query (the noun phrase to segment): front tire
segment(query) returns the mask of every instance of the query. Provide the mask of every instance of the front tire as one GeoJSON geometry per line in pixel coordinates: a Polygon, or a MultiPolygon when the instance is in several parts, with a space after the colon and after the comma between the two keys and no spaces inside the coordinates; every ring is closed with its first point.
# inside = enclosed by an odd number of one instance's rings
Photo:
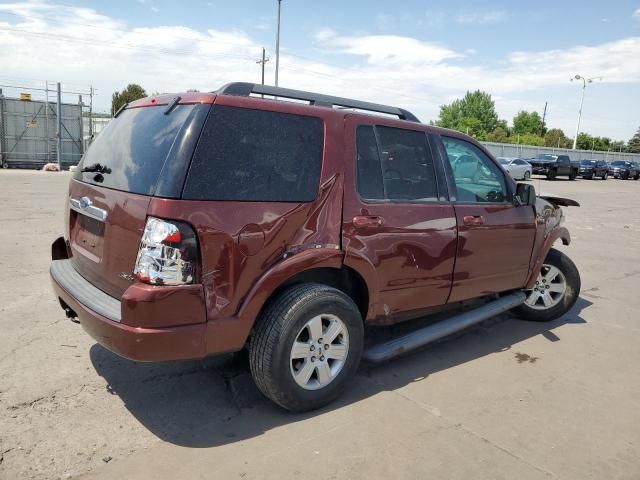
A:
{"type": "Polygon", "coordinates": [[[329,403],[338,397],[350,383],[357,370],[362,352],[364,327],[361,314],[351,298],[337,289],[319,284],[308,283],[293,286],[284,291],[266,307],[259,317],[250,345],[250,366],[253,377],[260,391],[271,400],[285,409],[298,412],[316,409],[329,403]]]}
{"type": "Polygon", "coordinates": [[[575,180],[577,176],[577,172],[575,171],[573,171],[569,173],[569,177],[568,177],[571,181],[575,180]]]}
{"type": "Polygon", "coordinates": [[[556,174],[555,170],[550,170],[547,174],[547,179],[550,180],[554,180],[556,178],[556,174]]]}
{"type": "Polygon", "coordinates": [[[607,180],[608,178],[608,172],[605,172],[601,178],[603,179],[601,180],[607,180]]]}
{"type": "Polygon", "coordinates": [[[572,308],[579,296],[581,285],[581,281],[578,269],[568,256],[556,249],[551,249],[544,262],[533,289],[526,291],[527,297],[524,303],[513,310],[516,315],[526,320],[544,322],[555,320],[563,315],[572,308]]]}
{"type": "Polygon", "coordinates": [[[529,181],[531,177],[531,175],[529,171],[526,171],[524,175],[524,179],[525,181],[529,181]]]}

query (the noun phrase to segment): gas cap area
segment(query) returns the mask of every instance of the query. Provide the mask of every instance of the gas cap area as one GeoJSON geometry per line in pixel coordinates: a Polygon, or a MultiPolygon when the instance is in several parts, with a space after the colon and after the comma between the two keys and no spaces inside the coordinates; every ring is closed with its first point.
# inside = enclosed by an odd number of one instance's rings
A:
{"type": "Polygon", "coordinates": [[[264,244],[265,238],[264,232],[260,226],[256,224],[246,224],[240,231],[238,235],[238,243],[240,252],[246,256],[250,256],[254,255],[260,251],[264,244]]]}

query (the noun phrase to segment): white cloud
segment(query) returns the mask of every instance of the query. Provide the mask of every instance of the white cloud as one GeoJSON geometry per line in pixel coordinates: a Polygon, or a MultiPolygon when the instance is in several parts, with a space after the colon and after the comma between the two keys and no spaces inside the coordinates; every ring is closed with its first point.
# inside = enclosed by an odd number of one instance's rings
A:
{"type": "Polygon", "coordinates": [[[322,48],[332,49],[339,53],[343,53],[366,57],[368,64],[383,64],[387,65],[398,64],[412,65],[410,64],[439,63],[448,59],[459,58],[463,55],[434,43],[425,42],[409,37],[394,35],[379,35],[341,36],[332,30],[326,29],[317,33],[315,38],[322,48]]]}
{"type": "MultiPolygon", "coordinates": [[[[331,29],[324,29],[312,36],[315,44],[330,61],[313,60],[287,54],[286,42],[281,53],[280,83],[284,86],[402,106],[416,112],[425,121],[436,118],[440,105],[462,95],[466,90],[481,89],[494,94],[500,114],[507,118],[533,103],[531,94],[562,86],[571,89],[569,78],[577,73],[590,77],[603,76],[606,83],[640,83],[640,37],[631,37],[596,45],[554,50],[514,52],[494,65],[474,60],[475,46],[459,51],[440,44],[400,35],[343,35],[331,29]]],[[[260,67],[254,62],[261,57],[262,44],[245,32],[238,30],[197,30],[183,26],[129,27],[122,21],[100,14],[94,10],[40,2],[0,4],[0,10],[22,16],[11,23],[0,21],[0,61],[2,77],[59,80],[66,84],[98,87],[97,108],[108,111],[112,92],[132,82],[139,83],[149,91],[174,92],[193,88],[208,92],[230,81],[260,81],[260,67]]],[[[566,124],[558,125],[570,132],[574,106],[571,99],[566,124]]],[[[266,64],[267,81],[273,78],[274,60],[266,64]]]]}
{"type": "Polygon", "coordinates": [[[639,8],[635,10],[632,15],[632,18],[640,20],[640,8],[639,8]]]}
{"type": "Polygon", "coordinates": [[[455,19],[457,23],[465,25],[487,25],[500,23],[508,19],[508,14],[503,11],[489,11],[487,12],[480,12],[460,13],[455,19]]]}

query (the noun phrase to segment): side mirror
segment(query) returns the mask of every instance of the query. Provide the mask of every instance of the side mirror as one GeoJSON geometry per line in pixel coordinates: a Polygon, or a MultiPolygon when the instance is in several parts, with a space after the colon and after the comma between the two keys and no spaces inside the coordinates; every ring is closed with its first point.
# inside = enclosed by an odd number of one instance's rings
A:
{"type": "Polygon", "coordinates": [[[530,184],[524,183],[517,183],[516,190],[514,197],[514,201],[515,205],[520,206],[534,206],[536,202],[536,194],[534,186],[530,184]]]}

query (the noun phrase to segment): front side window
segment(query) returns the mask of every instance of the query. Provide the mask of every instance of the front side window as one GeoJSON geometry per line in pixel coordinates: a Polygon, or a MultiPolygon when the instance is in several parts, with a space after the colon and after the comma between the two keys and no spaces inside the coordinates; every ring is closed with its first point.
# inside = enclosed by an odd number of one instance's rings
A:
{"type": "Polygon", "coordinates": [[[502,203],[508,201],[508,191],[502,170],[485,154],[476,146],[466,141],[449,137],[442,137],[453,174],[457,191],[457,201],[469,203],[502,203]]]}
{"type": "Polygon", "coordinates": [[[212,108],[195,151],[183,192],[183,198],[191,200],[267,201],[285,202],[308,202],[315,199],[318,191],[323,152],[324,124],[321,118],[217,105],[212,108]]]}
{"type": "Polygon", "coordinates": [[[437,186],[432,155],[424,132],[379,126],[374,127],[370,126],[360,126],[357,131],[357,185],[360,196],[366,199],[377,199],[401,201],[437,201],[437,186]]]}

